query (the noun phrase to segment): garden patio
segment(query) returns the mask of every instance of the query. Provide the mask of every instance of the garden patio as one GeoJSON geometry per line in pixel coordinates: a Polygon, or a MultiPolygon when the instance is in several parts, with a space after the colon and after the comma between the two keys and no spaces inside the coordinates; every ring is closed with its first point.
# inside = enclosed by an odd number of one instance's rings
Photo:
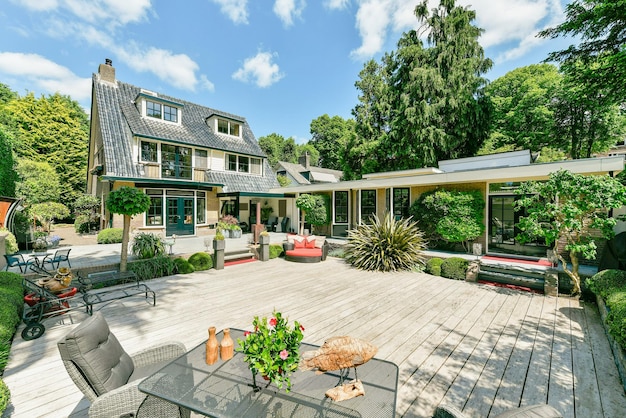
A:
{"type": "MultiPolygon", "coordinates": [[[[304,341],[320,345],[328,336],[349,335],[369,340],[380,348],[376,357],[395,362],[400,370],[397,398],[397,417],[430,417],[438,403],[445,402],[464,410],[471,417],[487,417],[517,406],[548,402],[567,417],[618,417],[626,412],[626,397],[595,305],[564,297],[551,297],[447,279],[419,273],[372,273],[352,269],[340,259],[331,257],[324,263],[303,265],[278,259],[158,279],[150,282],[150,287],[157,292],[156,308],[146,304],[143,298],[129,298],[101,309],[113,331],[130,354],[151,344],[178,339],[190,349],[206,339],[208,326],[249,328],[254,315],[269,315],[275,309],[306,326],[304,341]]],[[[45,322],[47,330],[41,338],[26,342],[16,333],[4,379],[11,391],[12,403],[5,415],[15,418],[41,416],[87,417],[88,403],[70,379],[61,362],[56,342],[87,315],[75,312],[61,319],[65,324],[61,325],[50,319],[45,322]]]]}

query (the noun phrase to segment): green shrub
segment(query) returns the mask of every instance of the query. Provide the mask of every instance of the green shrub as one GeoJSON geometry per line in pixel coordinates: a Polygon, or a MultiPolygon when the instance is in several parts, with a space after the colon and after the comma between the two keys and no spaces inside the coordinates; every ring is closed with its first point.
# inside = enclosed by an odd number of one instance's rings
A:
{"type": "Polygon", "coordinates": [[[90,218],[88,215],[84,215],[80,214],[82,215],[77,215],[74,222],[74,227],[76,232],[80,234],[81,233],[88,233],[90,230],[90,218]]]}
{"type": "Polygon", "coordinates": [[[270,244],[269,247],[269,258],[272,259],[276,258],[283,254],[284,249],[283,248],[282,244],[270,244]]]}
{"type": "Polygon", "coordinates": [[[441,276],[457,280],[465,280],[467,268],[469,263],[468,261],[462,258],[458,257],[452,257],[444,259],[441,265],[441,276]]]}
{"type": "Polygon", "coordinates": [[[586,283],[590,290],[603,299],[609,311],[606,317],[606,323],[608,331],[623,349],[626,349],[626,271],[618,270],[604,270],[594,275],[592,278],[586,280],[586,283]]]}
{"type": "Polygon", "coordinates": [[[0,414],[1,414],[5,411],[8,406],[10,398],[10,393],[8,388],[2,379],[0,377],[0,414]]]}
{"type": "Polygon", "coordinates": [[[201,271],[211,269],[213,266],[213,262],[212,258],[209,254],[202,252],[198,252],[189,257],[188,261],[193,267],[195,271],[201,271]]]}
{"type": "Polygon", "coordinates": [[[626,271],[620,270],[604,270],[597,273],[592,277],[586,280],[586,284],[593,293],[599,296],[606,301],[609,295],[613,293],[617,289],[626,288],[626,271]]]}
{"type": "Polygon", "coordinates": [[[127,269],[136,273],[136,274],[140,280],[148,280],[159,277],[169,276],[175,274],[176,270],[176,266],[173,260],[167,256],[160,255],[150,259],[136,260],[128,263],[127,269]]]}
{"type": "Polygon", "coordinates": [[[5,253],[7,254],[11,254],[15,253],[19,250],[15,235],[8,230],[8,229],[4,227],[0,227],[0,232],[7,232],[8,234],[5,238],[5,253]]]}
{"type": "Polygon", "coordinates": [[[421,231],[417,228],[416,224],[409,219],[397,220],[387,212],[384,218],[381,222],[377,216],[372,216],[373,224],[362,224],[353,229],[348,231],[348,240],[345,246],[346,261],[357,268],[372,271],[387,271],[410,270],[417,264],[423,264],[424,260],[422,252],[425,246],[421,231]]]}
{"type": "Polygon", "coordinates": [[[149,259],[159,255],[165,254],[165,246],[162,238],[152,233],[146,233],[142,232],[135,235],[131,249],[131,253],[141,259],[149,259]]]}
{"type": "Polygon", "coordinates": [[[191,273],[195,271],[194,267],[190,262],[183,258],[177,258],[173,260],[177,270],[177,273],[182,274],[186,274],[191,273]]]}
{"type": "Polygon", "coordinates": [[[122,228],[107,228],[99,232],[97,236],[97,240],[98,244],[121,243],[123,238],[123,232],[122,228]]]}
{"type": "Polygon", "coordinates": [[[441,266],[443,262],[442,258],[435,257],[426,261],[426,273],[436,276],[441,276],[441,266]]]}

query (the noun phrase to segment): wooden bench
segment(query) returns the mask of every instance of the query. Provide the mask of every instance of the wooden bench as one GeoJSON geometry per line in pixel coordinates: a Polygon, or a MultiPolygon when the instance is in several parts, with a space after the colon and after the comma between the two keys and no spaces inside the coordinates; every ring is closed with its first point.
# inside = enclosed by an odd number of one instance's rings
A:
{"type": "Polygon", "coordinates": [[[146,284],[142,283],[134,272],[105,271],[90,274],[85,278],[78,276],[81,292],[90,314],[91,315],[93,311],[93,305],[113,302],[117,300],[139,295],[143,295],[148,300],[151,294],[153,306],[156,306],[156,294],[146,284]]]}

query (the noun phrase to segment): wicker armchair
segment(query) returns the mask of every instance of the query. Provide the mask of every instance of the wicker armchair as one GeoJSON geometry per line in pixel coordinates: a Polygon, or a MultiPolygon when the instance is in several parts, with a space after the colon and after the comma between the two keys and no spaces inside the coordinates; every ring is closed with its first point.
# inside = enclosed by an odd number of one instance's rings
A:
{"type": "MultiPolygon", "coordinates": [[[[540,404],[538,405],[534,405],[518,408],[504,412],[495,416],[495,418],[563,418],[563,416],[555,409],[549,405],[545,404],[540,404]]],[[[439,405],[436,410],[432,418],[469,418],[469,417],[456,408],[448,405],[439,405]]]]}
{"type": "Polygon", "coordinates": [[[183,344],[174,342],[148,348],[132,356],[126,353],[115,336],[110,331],[108,325],[100,312],[96,312],[93,316],[86,319],[57,343],[65,367],[72,380],[91,402],[89,417],[120,417],[124,416],[177,417],[190,417],[190,411],[180,408],[176,405],[147,395],[138,390],[138,384],[144,379],[172,360],[187,352],[183,344]]]}

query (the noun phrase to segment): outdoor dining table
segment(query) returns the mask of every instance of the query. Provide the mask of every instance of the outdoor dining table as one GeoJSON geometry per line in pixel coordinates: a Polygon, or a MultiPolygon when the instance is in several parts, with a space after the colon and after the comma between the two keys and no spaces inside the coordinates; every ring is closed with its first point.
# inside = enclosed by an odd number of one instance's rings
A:
{"type": "Polygon", "coordinates": [[[45,257],[51,254],[52,253],[46,252],[34,252],[29,254],[28,253],[29,258],[33,259],[36,266],[39,267],[44,268],[43,265],[43,261],[45,257]]]}
{"type": "MultiPolygon", "coordinates": [[[[363,383],[365,395],[340,402],[336,402],[325,396],[325,392],[339,383],[339,371],[317,374],[312,371],[296,371],[291,375],[292,387],[290,393],[277,388],[257,375],[256,382],[262,389],[254,391],[252,374],[241,353],[236,352],[232,359],[226,361],[218,360],[214,365],[207,365],[205,343],[202,343],[153,374],[138,385],[140,391],[178,405],[200,414],[212,417],[310,417],[391,418],[395,416],[398,368],[394,363],[374,358],[357,369],[358,377],[363,383]]],[[[300,352],[318,349],[316,345],[301,343],[300,352]]],[[[231,329],[232,339],[243,338],[243,330],[231,329]]],[[[354,379],[354,369],[350,370],[350,379],[354,379]]]]}

